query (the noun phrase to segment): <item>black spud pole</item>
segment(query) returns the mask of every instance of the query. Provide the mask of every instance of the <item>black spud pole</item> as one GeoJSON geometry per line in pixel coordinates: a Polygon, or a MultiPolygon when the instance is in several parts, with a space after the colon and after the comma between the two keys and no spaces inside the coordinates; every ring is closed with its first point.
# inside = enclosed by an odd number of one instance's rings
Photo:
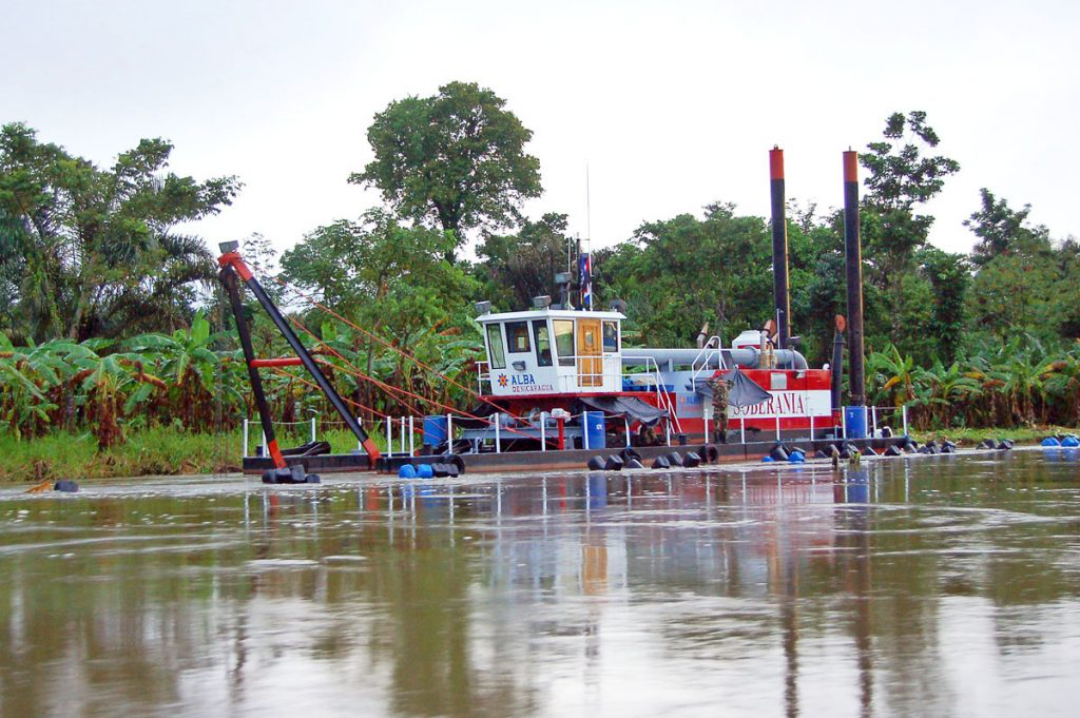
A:
{"type": "Polygon", "coordinates": [[[849,331],[849,381],[850,406],[865,406],[864,332],[863,311],[863,292],[859,206],[858,169],[858,153],[850,150],[843,153],[845,209],[844,213],[846,270],[847,278],[847,319],[849,331]]]}
{"type": "Polygon", "coordinates": [[[788,348],[790,333],[790,304],[789,283],[788,240],[786,228],[786,210],[783,150],[775,146],[770,152],[771,204],[772,218],[773,262],[775,312],[778,324],[777,331],[779,348],[784,349],[788,348]]]}

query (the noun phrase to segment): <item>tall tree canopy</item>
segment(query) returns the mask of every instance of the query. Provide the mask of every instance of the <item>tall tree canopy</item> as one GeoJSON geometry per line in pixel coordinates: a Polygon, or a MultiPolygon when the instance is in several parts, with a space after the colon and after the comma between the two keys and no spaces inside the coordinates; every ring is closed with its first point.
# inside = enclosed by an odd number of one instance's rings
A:
{"type": "Polygon", "coordinates": [[[376,158],[350,177],[350,182],[378,188],[386,202],[403,216],[454,232],[459,246],[463,239],[461,231],[480,226],[495,228],[512,226],[519,222],[522,200],[542,194],[538,159],[523,151],[532,134],[493,91],[473,83],[452,82],[440,88],[437,95],[423,98],[414,96],[393,102],[376,116],[366,135],[376,158]]]}
{"type": "Polygon", "coordinates": [[[979,267],[985,266],[996,257],[1015,251],[1030,251],[1042,247],[1049,248],[1049,230],[1043,226],[1030,227],[1027,222],[1031,211],[1031,204],[1025,204],[1021,210],[1015,210],[1009,207],[1007,200],[996,196],[988,188],[981,188],[980,193],[981,206],[978,211],[971,214],[969,219],[963,221],[963,225],[971,230],[979,238],[972,251],[972,261],[979,267]]]}
{"type": "Polygon", "coordinates": [[[37,341],[62,336],[79,340],[94,336],[115,337],[133,328],[150,329],[172,328],[190,319],[194,282],[213,278],[213,260],[200,239],[172,231],[176,225],[214,214],[230,203],[241,185],[233,176],[200,182],[165,171],[173,145],[162,139],[143,139],[135,149],[120,154],[111,168],[102,169],[54,144],[39,143],[34,130],[19,122],[0,127],[0,296],[11,296],[9,329],[14,335],[37,341]]]}
{"type": "Polygon", "coordinates": [[[1076,261],[1075,242],[1067,241],[1056,249],[1046,226],[1031,226],[1028,220],[1031,210],[1030,204],[1016,211],[1005,200],[984,187],[980,192],[981,207],[963,222],[978,238],[971,257],[976,269],[969,309],[978,327],[990,331],[1003,341],[1018,331],[1030,331],[1045,338],[1058,334],[1075,336],[1080,306],[1076,301],[1080,294],[1080,268],[1076,261]]]}
{"type": "Polygon", "coordinates": [[[766,223],[761,218],[735,215],[733,205],[717,203],[707,207],[704,220],[686,213],[665,221],[646,222],[636,231],[632,242],[622,243],[612,250],[597,252],[598,288],[602,297],[624,299],[628,304],[629,330],[640,333],[640,339],[648,345],[667,346],[691,345],[701,324],[708,322],[713,333],[720,333],[726,343],[742,329],[758,326],[771,316],[771,246],[766,223]]]}
{"type": "Polygon", "coordinates": [[[356,319],[368,328],[378,328],[388,324],[390,335],[407,344],[409,334],[446,321],[449,316],[465,307],[475,284],[462,269],[447,262],[443,255],[453,244],[453,237],[448,232],[403,226],[390,213],[374,208],[365,213],[358,222],[343,220],[318,228],[305,236],[304,240],[283,254],[281,264],[285,277],[337,312],[356,319]]]}
{"type": "Polygon", "coordinates": [[[870,152],[862,154],[860,160],[869,173],[865,181],[868,192],[863,203],[862,235],[865,246],[876,258],[869,278],[889,295],[898,311],[894,313],[894,330],[901,331],[899,317],[904,308],[903,279],[914,263],[916,252],[926,246],[929,231],[934,220],[933,216],[917,214],[916,208],[941,192],[946,178],[960,170],[960,163],[943,155],[931,155],[927,153],[941,143],[938,135],[927,123],[926,112],[912,111],[907,116],[896,112],[887,118],[883,134],[884,140],[867,144],[870,152]]]}
{"type": "MultiPolygon", "coordinates": [[[[402,226],[392,214],[378,208],[366,212],[358,222],[340,221],[316,229],[281,257],[281,265],[286,278],[359,326],[449,374],[463,371],[480,340],[468,313],[469,300],[475,291],[475,283],[462,267],[451,264],[444,256],[454,243],[453,233],[426,228],[402,226]]],[[[390,383],[416,392],[417,368],[397,355],[387,352],[369,336],[361,336],[347,327],[327,320],[323,328],[323,339],[336,343],[341,351],[350,352],[355,366],[363,365],[367,375],[390,371],[390,383]]],[[[367,406],[372,406],[377,392],[370,383],[355,386],[355,395],[367,406]]],[[[315,311],[316,319],[329,320],[330,316],[315,311]]]]}
{"type": "Polygon", "coordinates": [[[567,214],[547,213],[538,221],[527,221],[517,235],[487,235],[477,251],[480,260],[475,269],[482,283],[486,298],[494,302],[497,307],[504,310],[516,310],[530,307],[532,297],[546,294],[557,298],[554,277],[557,272],[567,271],[567,247],[570,240],[567,234],[567,214]]]}

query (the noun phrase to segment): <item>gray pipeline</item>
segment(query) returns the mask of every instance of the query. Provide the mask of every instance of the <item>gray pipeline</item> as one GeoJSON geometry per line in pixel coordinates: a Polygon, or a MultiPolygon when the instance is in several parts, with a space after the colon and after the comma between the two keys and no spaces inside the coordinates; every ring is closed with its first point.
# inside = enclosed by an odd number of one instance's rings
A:
{"type": "MultiPolygon", "coordinates": [[[[663,370],[668,371],[677,366],[702,366],[707,363],[709,368],[719,368],[719,358],[722,353],[725,367],[730,368],[736,365],[753,369],[760,368],[762,351],[755,348],[727,349],[703,353],[699,348],[625,348],[622,354],[622,365],[627,366],[645,366],[654,361],[663,370]]],[[[809,368],[805,358],[799,352],[789,349],[781,349],[772,351],[775,364],[769,368],[795,370],[805,370],[809,368]]]]}

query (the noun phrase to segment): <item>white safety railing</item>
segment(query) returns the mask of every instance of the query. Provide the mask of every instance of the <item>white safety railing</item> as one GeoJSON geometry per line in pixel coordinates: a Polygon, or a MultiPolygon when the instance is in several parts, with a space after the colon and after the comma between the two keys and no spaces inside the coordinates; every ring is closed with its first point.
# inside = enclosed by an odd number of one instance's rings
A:
{"type": "Polygon", "coordinates": [[[694,384],[701,373],[711,369],[714,357],[715,358],[718,369],[726,369],[719,337],[714,335],[706,342],[691,364],[692,376],[690,381],[694,384]]]}
{"type": "MultiPolygon", "coordinates": [[[[417,434],[424,436],[424,426],[417,427],[416,416],[390,416],[374,422],[366,429],[370,437],[385,437],[385,456],[415,455],[417,447],[417,434]]],[[[504,432],[519,438],[539,429],[540,451],[549,451],[549,430],[557,428],[558,418],[545,411],[539,413],[539,421],[526,419],[520,422],[511,420],[509,415],[499,412],[487,417],[487,430],[493,432],[495,453],[502,453],[504,432]]],[[[669,412],[670,420],[665,423],[665,441],[670,446],[672,425],[680,434],[682,429],[675,411],[675,403],[664,383],[657,364],[651,358],[647,361],[645,374],[650,377],[657,405],[669,412]]],[[[589,449],[589,434],[584,413],[563,416],[564,427],[577,420],[577,424],[563,434],[574,437],[580,432],[583,448],[589,449]]],[[[310,442],[318,441],[319,420],[314,416],[310,420],[291,422],[274,421],[274,426],[310,426],[310,442]]],[[[243,457],[249,456],[251,426],[260,422],[246,417],[243,421],[243,457]]],[[[454,413],[446,413],[446,443],[453,448],[455,437],[454,413]]],[[[630,419],[624,416],[623,422],[625,446],[631,446],[630,419]]],[[[267,456],[267,443],[265,435],[261,433],[260,456],[267,456]]],[[[605,355],[604,359],[614,364],[619,355],[605,355]]],[[[333,424],[344,426],[344,422],[322,420],[322,424],[333,424]]],[[[356,422],[365,429],[363,418],[357,415],[356,422]]],[[[357,451],[366,451],[361,443],[357,441],[357,451]]]]}
{"type": "MultiPolygon", "coordinates": [[[[560,419],[563,423],[562,438],[569,440],[569,448],[574,448],[574,441],[580,439],[582,449],[592,449],[589,428],[587,424],[587,414],[603,414],[598,409],[576,414],[563,414],[560,418],[545,411],[531,417],[517,420],[505,413],[497,413],[486,417],[489,423],[486,427],[465,430],[464,440],[472,442],[474,450],[480,450],[481,445],[490,445],[495,453],[503,453],[503,441],[514,441],[525,438],[538,440],[542,453],[551,450],[549,446],[555,439],[551,432],[558,432],[560,419]]],[[[624,446],[631,446],[630,418],[623,416],[624,446]]],[[[666,425],[666,444],[671,445],[671,422],[666,425]]],[[[448,426],[452,426],[453,415],[447,414],[448,426]]],[[[452,441],[452,428],[448,432],[448,441],[452,441]]],[[[609,417],[605,416],[605,425],[609,417]]]]}
{"type": "Polygon", "coordinates": [[[666,423],[666,431],[668,435],[667,442],[670,446],[670,429],[673,422],[677,432],[682,433],[682,428],[677,415],[675,402],[665,384],[657,362],[651,357],[646,357],[645,369],[646,373],[651,373],[655,386],[655,392],[658,404],[669,412],[669,419],[666,423]]]}
{"type": "MultiPolygon", "coordinates": [[[[313,417],[309,420],[295,421],[291,422],[275,421],[270,422],[275,426],[299,426],[310,425],[310,441],[314,443],[317,439],[317,418],[313,417]]],[[[244,418],[242,423],[243,433],[242,457],[249,456],[248,451],[250,444],[250,430],[252,422],[261,427],[261,421],[248,418],[244,418]]],[[[258,445],[260,448],[260,456],[267,456],[267,442],[265,434],[260,428],[261,441],[258,445]]]]}
{"type": "MultiPolygon", "coordinates": [[[[605,389],[621,391],[622,371],[620,354],[604,353],[596,355],[581,355],[561,356],[557,357],[557,362],[573,362],[574,374],[558,374],[558,390],[563,393],[593,390],[598,391],[605,389]]],[[[567,365],[560,363],[560,368],[565,369],[567,365]]]]}
{"type": "MultiPolygon", "coordinates": [[[[548,432],[557,428],[558,419],[545,411],[539,413],[539,420],[534,419],[517,422],[501,412],[489,416],[487,429],[493,433],[494,452],[502,453],[504,435],[509,434],[512,439],[527,436],[534,436],[539,439],[540,451],[548,451],[552,438],[548,432]]],[[[416,416],[386,417],[370,426],[371,435],[385,435],[387,456],[416,455],[418,435],[423,442],[424,430],[416,425],[416,416]]],[[[884,438],[888,427],[890,436],[905,436],[909,430],[907,407],[881,406],[867,406],[867,435],[871,438],[884,438]]],[[[654,362],[652,367],[646,366],[646,372],[655,383],[653,388],[659,406],[670,411],[671,420],[665,423],[665,443],[670,446],[672,426],[678,433],[682,432],[671,396],[662,383],[658,368],[654,362]]],[[[583,449],[589,449],[589,433],[584,413],[563,416],[565,435],[573,439],[580,433],[583,449]]],[[[317,442],[318,420],[314,417],[309,420],[290,422],[273,421],[275,426],[310,426],[310,441],[317,442]]],[[[243,421],[243,457],[249,456],[251,425],[259,422],[246,417],[243,421]]],[[[455,439],[454,414],[446,415],[446,443],[452,449],[455,439]]],[[[631,446],[630,419],[624,416],[623,421],[625,446],[631,446]]],[[[781,440],[781,417],[774,416],[772,429],[776,439],[781,440]]],[[[746,417],[739,417],[740,443],[746,443],[746,417]]],[[[261,438],[259,456],[267,456],[266,437],[260,432],[261,438]]],[[[841,412],[841,433],[847,437],[846,412],[841,412]]],[[[811,437],[815,431],[815,416],[809,416],[811,437]]],[[[708,434],[710,419],[706,411],[704,417],[706,438],[708,434]]],[[[363,427],[363,418],[356,417],[358,423],[363,427]]],[[[362,445],[358,442],[357,449],[363,451],[362,445]]]]}
{"type": "MultiPolygon", "coordinates": [[[[416,440],[417,430],[414,416],[404,416],[400,417],[386,417],[383,421],[386,440],[386,456],[391,458],[402,455],[411,456],[416,454],[416,440]]],[[[422,427],[420,431],[422,441],[423,433],[422,427]]]]}
{"type": "MultiPolygon", "coordinates": [[[[899,407],[891,406],[866,406],[866,421],[867,437],[872,438],[885,438],[887,426],[890,436],[906,436],[909,432],[909,423],[907,405],[899,407]]],[[[847,411],[841,411],[841,428],[843,436],[847,437],[847,411]]]]}
{"type": "Polygon", "coordinates": [[[491,394],[491,375],[489,362],[485,360],[476,361],[475,365],[477,372],[477,379],[478,393],[482,395],[485,394],[484,387],[486,381],[489,390],[485,393],[491,394]]]}
{"type": "Polygon", "coordinates": [[[867,407],[867,424],[868,434],[872,437],[884,437],[884,428],[889,427],[892,436],[902,436],[907,435],[909,429],[908,420],[907,405],[901,407],[889,406],[873,406],[867,407]]]}

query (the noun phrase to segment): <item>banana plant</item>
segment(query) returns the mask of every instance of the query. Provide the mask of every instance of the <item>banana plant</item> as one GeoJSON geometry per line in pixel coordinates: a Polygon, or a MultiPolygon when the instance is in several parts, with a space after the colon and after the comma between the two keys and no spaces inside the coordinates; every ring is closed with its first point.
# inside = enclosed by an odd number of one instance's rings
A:
{"type": "Polygon", "coordinates": [[[1075,346],[1061,358],[1050,364],[1046,373],[1042,377],[1049,391],[1062,399],[1064,406],[1063,419],[1080,427],[1080,339],[1075,346]]]}
{"type": "Polygon", "coordinates": [[[930,411],[939,426],[948,427],[953,417],[964,414],[964,408],[970,405],[971,401],[982,394],[981,384],[975,379],[966,375],[960,361],[955,361],[946,368],[938,359],[931,368],[922,372],[920,383],[926,385],[929,389],[930,411]]]}
{"type": "Polygon", "coordinates": [[[19,439],[28,431],[33,432],[37,425],[46,425],[50,423],[50,413],[58,408],[47,395],[48,390],[60,382],[53,356],[39,347],[32,346],[24,349],[15,349],[5,335],[0,334],[0,404],[0,415],[10,431],[19,439]]]}
{"type": "Polygon", "coordinates": [[[1046,359],[1039,361],[1037,355],[1042,353],[1040,344],[1035,339],[1029,339],[1030,343],[1015,350],[1004,367],[1004,376],[1001,392],[1009,399],[1014,413],[1023,423],[1029,426],[1036,424],[1036,406],[1043,407],[1043,417],[1045,420],[1045,395],[1046,391],[1043,376],[1048,373],[1053,362],[1046,359]]]}
{"type": "Polygon", "coordinates": [[[86,394],[85,415],[91,432],[97,440],[100,451],[107,450],[123,440],[123,431],[120,422],[123,415],[121,410],[122,388],[128,375],[128,370],[122,362],[122,355],[110,355],[105,357],[100,357],[93,368],[84,368],[85,375],[82,381],[82,388],[86,394]]]}
{"type": "Polygon", "coordinates": [[[898,409],[915,398],[913,387],[917,370],[912,356],[902,357],[895,345],[889,345],[885,351],[871,353],[867,359],[867,367],[871,374],[871,386],[876,392],[874,402],[889,402],[898,409]]]}
{"type": "MultiPolygon", "coordinates": [[[[168,392],[168,403],[183,424],[190,429],[209,428],[214,414],[215,392],[215,380],[221,360],[211,347],[218,337],[211,334],[209,323],[200,311],[195,316],[189,329],[175,331],[171,336],[155,333],[139,335],[124,343],[129,355],[153,362],[154,374],[149,374],[139,367],[138,374],[151,377],[147,382],[168,392]]],[[[140,389],[131,396],[135,406],[149,398],[151,391],[140,389]]]]}

